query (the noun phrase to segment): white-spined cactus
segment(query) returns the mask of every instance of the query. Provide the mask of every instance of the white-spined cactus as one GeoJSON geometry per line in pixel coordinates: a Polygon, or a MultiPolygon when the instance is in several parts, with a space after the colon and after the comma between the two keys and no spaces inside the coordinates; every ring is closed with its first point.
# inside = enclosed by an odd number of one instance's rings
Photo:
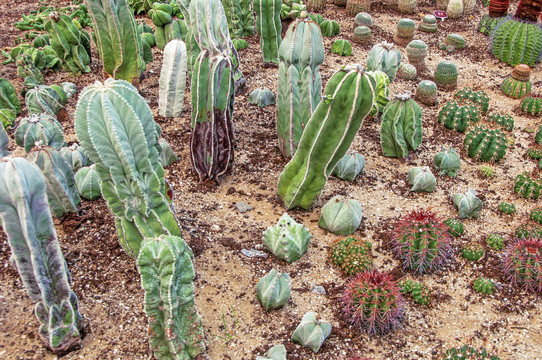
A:
{"type": "Polygon", "coordinates": [[[436,180],[429,167],[425,166],[423,167],[414,167],[409,170],[408,175],[408,183],[412,186],[411,191],[418,192],[431,192],[435,190],[436,186],[436,180]]]}
{"type": "Polygon", "coordinates": [[[312,237],[307,228],[302,225],[297,223],[286,213],[284,213],[279,220],[276,225],[270,227],[264,232],[263,243],[275,256],[290,263],[299,259],[308,249],[311,238],[312,237]]]}
{"type": "Polygon", "coordinates": [[[323,320],[317,320],[317,314],[313,312],[307,312],[303,317],[300,323],[292,335],[292,342],[308,347],[315,353],[317,353],[323,343],[330,335],[332,327],[329,323],[323,320]]]}
{"type": "Polygon", "coordinates": [[[365,166],[365,160],[364,156],[358,153],[351,154],[347,154],[341,158],[335,167],[331,174],[343,180],[353,181],[358,174],[362,172],[365,166]]]}
{"type": "Polygon", "coordinates": [[[60,151],[66,161],[71,167],[74,174],[83,167],[91,166],[92,162],[88,158],[80,145],[74,142],[71,146],[67,147],[61,147],[60,151]]]}
{"type": "Polygon", "coordinates": [[[348,200],[338,194],[332,198],[322,207],[320,219],[318,224],[322,228],[339,235],[349,235],[355,232],[361,223],[362,217],[362,211],[360,203],[353,199],[348,200]]]}
{"type": "Polygon", "coordinates": [[[81,197],[88,200],[93,200],[100,197],[101,193],[99,183],[99,179],[95,169],[95,164],[87,167],[83,167],[78,170],[75,175],[75,181],[76,187],[80,196],[81,197]]]}
{"type": "Polygon", "coordinates": [[[83,321],[78,311],[78,301],[70,286],[70,278],[65,260],[62,253],[47,202],[46,185],[40,169],[23,158],[14,158],[7,160],[0,160],[0,216],[16,266],[22,281],[32,301],[36,302],[35,313],[40,323],[39,335],[48,348],[58,355],[62,355],[80,346],[83,321]]]}
{"type": "Polygon", "coordinates": [[[55,117],[44,113],[38,115],[34,115],[21,119],[18,127],[15,132],[14,136],[16,144],[24,148],[25,152],[29,152],[35,145],[38,141],[45,145],[60,149],[65,143],[62,127],[55,117]]]}
{"type": "Polygon", "coordinates": [[[390,81],[393,81],[401,63],[402,58],[400,53],[395,47],[392,43],[383,42],[374,46],[368,53],[367,62],[367,71],[373,71],[378,70],[382,71],[388,75],[390,81]]]}
{"type": "Polygon", "coordinates": [[[478,218],[479,214],[482,209],[483,203],[476,195],[473,189],[468,190],[466,194],[458,194],[454,195],[452,200],[454,205],[458,210],[460,219],[471,218],[478,218]]]}
{"type": "Polygon", "coordinates": [[[167,44],[164,49],[162,68],[159,80],[159,92],[158,109],[160,116],[167,117],[178,117],[181,115],[183,103],[187,69],[187,58],[186,45],[182,40],[174,39],[167,44]]]}
{"type": "Polygon", "coordinates": [[[434,163],[436,168],[440,170],[439,175],[447,175],[451,177],[456,177],[457,173],[461,166],[460,156],[457,153],[453,148],[447,149],[442,145],[442,151],[436,154],[434,158],[434,163]]]}
{"type": "Polygon", "coordinates": [[[290,288],[290,280],[289,275],[285,273],[284,274],[278,273],[274,268],[270,272],[259,280],[256,287],[257,291],[257,297],[260,302],[267,312],[284,306],[290,298],[291,291],[290,288]]]}

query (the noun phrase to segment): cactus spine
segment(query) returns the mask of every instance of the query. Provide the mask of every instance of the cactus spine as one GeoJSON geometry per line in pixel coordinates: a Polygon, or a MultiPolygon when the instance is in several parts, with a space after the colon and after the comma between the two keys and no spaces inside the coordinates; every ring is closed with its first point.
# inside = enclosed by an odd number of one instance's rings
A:
{"type": "Polygon", "coordinates": [[[370,112],[374,102],[374,79],[365,73],[362,65],[346,66],[334,74],[328,83],[325,90],[326,100],[320,102],[313,113],[304,131],[299,143],[298,149],[291,161],[287,164],[279,179],[277,192],[282,198],[288,209],[298,206],[307,209],[319,195],[338,161],[344,156],[358,131],[365,116],[370,112]]]}
{"type": "Polygon", "coordinates": [[[320,101],[322,82],[319,67],[324,61],[324,46],[319,27],[315,22],[306,18],[298,18],[290,25],[280,46],[279,53],[280,61],[279,65],[277,111],[277,130],[279,141],[279,148],[282,154],[286,159],[290,159],[296,152],[300,138],[312,113],[320,101]]]}
{"type": "Polygon", "coordinates": [[[182,40],[174,39],[167,44],[164,49],[163,62],[159,82],[159,94],[158,109],[160,116],[167,117],[178,117],[181,115],[186,82],[187,62],[187,58],[186,45],[182,40]]]}
{"type": "Polygon", "coordinates": [[[281,21],[280,17],[281,5],[281,0],[254,0],[253,4],[256,15],[256,31],[260,36],[260,45],[264,63],[279,63],[279,49],[281,42],[281,21]]]}
{"type": "Polygon", "coordinates": [[[78,310],[78,301],[70,286],[70,279],[66,263],[59,244],[47,203],[44,178],[39,169],[23,158],[15,158],[10,160],[0,161],[0,217],[20,276],[30,298],[36,303],[35,314],[41,324],[39,330],[40,337],[49,348],[59,356],[80,347],[83,322],[78,310]]]}

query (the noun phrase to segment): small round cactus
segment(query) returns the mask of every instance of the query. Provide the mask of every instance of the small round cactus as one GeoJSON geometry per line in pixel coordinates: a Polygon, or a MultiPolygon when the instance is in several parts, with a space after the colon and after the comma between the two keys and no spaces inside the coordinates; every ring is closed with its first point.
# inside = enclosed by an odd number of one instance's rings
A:
{"type": "Polygon", "coordinates": [[[540,197],[542,189],[542,185],[539,180],[532,178],[528,173],[524,172],[525,173],[518,174],[515,180],[514,187],[514,192],[520,194],[524,198],[538,199],[540,197]]]}
{"type": "Polygon", "coordinates": [[[330,51],[337,54],[341,56],[348,56],[352,55],[352,47],[350,43],[346,40],[342,39],[337,39],[333,44],[330,51]]]}
{"type": "Polygon", "coordinates": [[[417,72],[416,68],[412,65],[407,63],[401,62],[399,66],[399,68],[397,74],[398,77],[407,80],[412,80],[416,79],[417,73],[417,72]]]}
{"type": "Polygon", "coordinates": [[[354,29],[353,40],[354,42],[362,44],[365,44],[370,42],[372,38],[371,31],[369,27],[365,26],[359,26],[354,29]]]}
{"type": "Polygon", "coordinates": [[[419,26],[419,30],[425,32],[434,33],[432,32],[437,32],[438,28],[436,16],[429,14],[425,15],[421,22],[419,26]]]}
{"type": "Polygon", "coordinates": [[[542,292],[542,240],[539,238],[523,238],[516,240],[505,249],[503,261],[503,270],[505,278],[511,282],[513,286],[519,287],[523,289],[535,292],[542,292]]]}
{"type": "Polygon", "coordinates": [[[460,237],[464,232],[464,226],[462,222],[456,219],[451,218],[447,218],[444,222],[449,228],[448,230],[449,234],[455,237],[460,237]]]}
{"type": "Polygon", "coordinates": [[[346,288],[342,295],[343,309],[352,324],[371,333],[384,333],[395,328],[400,323],[404,309],[404,301],[397,284],[387,273],[381,273],[374,270],[368,272],[360,273],[353,279],[346,284],[346,288]]]}
{"type": "Polygon", "coordinates": [[[81,146],[77,143],[73,143],[70,147],[61,147],[60,151],[66,161],[71,167],[74,174],[83,167],[91,166],[92,162],[88,158],[84,152],[81,146]]]}
{"type": "Polygon", "coordinates": [[[478,277],[474,282],[473,285],[473,289],[478,292],[482,294],[493,294],[495,291],[495,285],[493,281],[487,278],[482,277],[478,277]]]}
{"type": "Polygon", "coordinates": [[[394,227],[392,236],[393,246],[393,251],[396,257],[402,260],[404,268],[407,268],[422,273],[436,269],[445,263],[449,257],[451,236],[448,231],[448,227],[434,212],[427,210],[414,210],[401,219],[394,227]]]}
{"type": "Polygon", "coordinates": [[[351,276],[371,269],[373,265],[373,261],[371,253],[371,243],[367,241],[363,241],[353,237],[347,237],[349,238],[341,239],[331,246],[330,258],[333,264],[340,266],[347,276],[351,276]]]}
{"type": "Polygon", "coordinates": [[[490,235],[486,237],[486,243],[488,247],[492,249],[497,251],[501,251],[504,249],[505,245],[504,239],[501,235],[497,234],[490,234],[490,235]]]}
{"type": "Polygon", "coordinates": [[[54,116],[46,113],[42,113],[39,115],[34,114],[21,120],[15,132],[14,136],[16,144],[24,148],[25,152],[29,152],[39,140],[44,145],[50,146],[59,149],[64,146],[65,142],[63,133],[63,129],[61,125],[54,116]]]}
{"type": "Polygon", "coordinates": [[[542,116],[542,94],[531,94],[524,97],[521,101],[520,106],[522,111],[530,115],[535,116],[542,116]]]}
{"type": "Polygon", "coordinates": [[[332,175],[344,180],[350,181],[354,181],[357,175],[362,172],[365,166],[365,159],[363,155],[356,153],[351,154],[345,154],[337,163],[333,170],[332,175]]]}
{"type": "Polygon", "coordinates": [[[447,149],[442,145],[442,151],[436,154],[434,158],[434,164],[436,168],[440,170],[438,175],[447,175],[451,177],[456,177],[457,173],[461,166],[460,158],[456,151],[453,148],[447,149]]]}
{"type": "Polygon", "coordinates": [[[415,22],[411,19],[405,18],[398,21],[396,33],[394,37],[394,42],[399,45],[405,45],[412,41],[414,35],[415,29],[415,22]]]}
{"type": "Polygon", "coordinates": [[[348,235],[354,233],[361,223],[362,217],[362,211],[361,206],[358,201],[352,199],[348,200],[339,195],[332,198],[322,207],[320,219],[318,224],[322,228],[338,235],[348,235]]]}
{"type": "Polygon", "coordinates": [[[239,38],[236,38],[231,40],[236,51],[238,51],[243,50],[249,47],[249,45],[247,41],[243,39],[239,38]]]}
{"type": "Polygon", "coordinates": [[[373,26],[373,22],[372,18],[370,14],[366,12],[359,12],[354,18],[354,25],[355,27],[364,26],[370,28],[373,26]]]}
{"type": "Polygon", "coordinates": [[[455,47],[454,48],[459,50],[464,49],[465,45],[465,40],[461,35],[453,33],[454,34],[450,34],[445,38],[444,42],[447,46],[451,45],[455,47]]]}
{"type": "Polygon", "coordinates": [[[260,302],[267,312],[284,306],[290,298],[290,280],[289,275],[285,273],[283,274],[279,273],[273,268],[269,273],[261,278],[258,282],[256,287],[257,291],[257,297],[260,302]]]}
{"type": "Polygon", "coordinates": [[[542,224],[542,209],[533,209],[530,214],[530,219],[537,222],[537,223],[542,224]]]}
{"type": "Polygon", "coordinates": [[[515,229],[515,236],[518,238],[542,238],[542,227],[535,225],[526,224],[522,224],[515,229]]]}
{"type": "Polygon", "coordinates": [[[412,185],[411,191],[418,192],[431,192],[435,190],[436,186],[436,180],[429,167],[425,166],[426,167],[414,167],[409,170],[408,175],[408,181],[410,185],[412,185]]]}
{"type": "Polygon", "coordinates": [[[474,242],[470,242],[463,247],[461,251],[461,256],[466,259],[470,261],[476,262],[483,258],[483,257],[485,253],[483,247],[478,243],[474,242]]]}
{"type": "Polygon", "coordinates": [[[409,297],[416,303],[423,306],[429,306],[431,302],[431,292],[423,283],[419,282],[415,282],[411,280],[401,280],[398,285],[402,294],[409,297]]]}
{"type": "Polygon", "coordinates": [[[416,95],[416,99],[425,104],[429,106],[435,106],[438,102],[438,93],[436,84],[432,81],[428,80],[423,80],[417,85],[416,95]]]}
{"type": "Polygon", "coordinates": [[[482,209],[483,205],[482,201],[476,196],[474,190],[470,189],[464,194],[457,194],[453,196],[452,200],[454,205],[458,210],[460,219],[471,218],[478,218],[479,214],[482,209]]]}
{"type": "Polygon", "coordinates": [[[519,99],[530,94],[531,90],[531,84],[530,79],[531,69],[528,65],[522,64],[518,64],[513,70],[510,77],[506,78],[501,85],[501,89],[506,96],[516,99],[519,99]]]}
{"type": "Polygon", "coordinates": [[[498,208],[499,210],[500,211],[505,214],[510,215],[514,214],[516,211],[516,206],[512,203],[507,203],[503,201],[499,204],[498,208]]]}
{"type": "Polygon", "coordinates": [[[296,223],[287,213],[284,213],[275,226],[271,226],[264,232],[263,241],[264,245],[277,257],[290,263],[299,259],[307,250],[312,237],[308,229],[301,224],[296,223]]]}
{"type": "Polygon", "coordinates": [[[445,49],[448,53],[454,53],[456,48],[452,45],[447,45],[445,49]]]}
{"type": "Polygon", "coordinates": [[[500,357],[490,355],[484,347],[477,349],[471,346],[465,345],[460,348],[452,348],[447,350],[443,359],[448,360],[500,360],[500,357]]]}
{"type": "Polygon", "coordinates": [[[480,90],[481,91],[475,91],[470,88],[466,87],[458,91],[453,97],[461,104],[465,103],[466,104],[470,104],[478,106],[481,112],[486,113],[489,108],[489,99],[488,95],[484,92],[480,90]]]}
{"type": "Polygon", "coordinates": [[[276,104],[276,100],[275,96],[272,91],[266,88],[262,87],[254,89],[249,95],[248,102],[251,104],[256,105],[260,107],[265,107],[271,105],[276,104]]]}
{"type": "Polygon", "coordinates": [[[75,184],[80,196],[85,199],[89,200],[93,200],[101,196],[101,191],[99,183],[99,179],[94,166],[94,164],[88,167],[83,167],[78,170],[75,175],[75,184]]]}
{"type": "Polygon", "coordinates": [[[492,113],[489,117],[489,121],[498,125],[503,129],[507,131],[511,131],[514,129],[515,123],[513,118],[511,115],[507,115],[498,113],[492,113]]]}
{"type": "Polygon", "coordinates": [[[409,63],[413,65],[418,69],[421,69],[425,68],[425,58],[428,52],[428,46],[424,41],[420,40],[413,40],[409,42],[406,48],[407,56],[409,63]]]}
{"type": "Polygon", "coordinates": [[[434,73],[434,78],[435,82],[439,88],[445,89],[452,89],[456,88],[457,84],[458,74],[458,69],[456,65],[452,62],[448,61],[443,61],[438,64],[434,73]]]}
{"type": "Polygon", "coordinates": [[[334,20],[324,20],[320,25],[320,29],[323,37],[332,37],[339,34],[340,32],[340,25],[334,20]]]}
{"type": "Polygon", "coordinates": [[[480,168],[480,172],[482,176],[486,178],[490,178],[494,176],[495,171],[494,167],[489,165],[482,165],[480,168]]]}

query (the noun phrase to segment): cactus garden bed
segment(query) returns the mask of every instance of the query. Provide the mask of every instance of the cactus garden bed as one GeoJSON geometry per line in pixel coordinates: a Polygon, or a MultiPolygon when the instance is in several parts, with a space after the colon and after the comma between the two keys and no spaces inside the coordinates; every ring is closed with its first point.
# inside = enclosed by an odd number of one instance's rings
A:
{"type": "MultiPolygon", "coordinates": [[[[277,93],[277,68],[263,65],[258,36],[245,37],[250,47],[239,51],[240,67],[246,79],[245,91],[235,97],[234,118],[236,145],[233,167],[219,181],[200,182],[190,163],[191,103],[189,79],[181,117],[165,119],[158,114],[158,86],[163,51],[152,47],[154,59],[136,87],[151,107],[155,120],[179,160],[166,168],[166,178],[174,192],[174,205],[183,236],[194,252],[195,300],[204,325],[207,353],[199,358],[248,360],[265,355],[272,345],[284,344],[288,359],[346,360],[366,357],[372,359],[443,359],[445,350],[467,344],[484,348],[503,359],[542,359],[542,293],[514,288],[502,273],[503,252],[491,248],[485,240],[491,234],[501,234],[506,245],[511,244],[520,225],[536,226],[540,216],[530,212],[540,207],[540,200],[525,198],[514,192],[515,177],[525,172],[540,179],[535,138],[541,118],[520,112],[520,100],[508,98],[501,90],[501,84],[513,68],[490,55],[488,37],[476,31],[479,20],[489,11],[479,3],[471,15],[439,22],[437,33],[416,31],[414,39],[422,40],[429,46],[424,68],[413,81],[397,77],[390,85],[391,96],[414,91],[421,80],[433,80],[432,73],[441,61],[451,60],[459,70],[457,90],[467,87],[483,91],[489,95],[489,111],[513,116],[514,128],[504,132],[508,151],[497,163],[481,163],[464,149],[462,133],[447,129],[439,120],[439,111],[454,98],[455,90],[439,91],[437,106],[428,106],[418,101],[422,113],[423,137],[420,146],[403,159],[382,156],[379,118],[367,115],[350,149],[365,156],[365,169],[351,182],[330,176],[319,199],[307,210],[287,210],[292,219],[308,228],[312,238],[307,252],[291,264],[276,257],[263,246],[263,232],[278,221],[286,210],[277,192],[277,181],[286,164],[278,147],[275,105],[261,108],[248,103],[250,91],[263,86],[277,93]],[[340,302],[349,278],[329,259],[332,244],[343,238],[319,227],[321,208],[336,195],[359,201],[363,212],[361,224],[352,236],[369,242],[375,269],[390,272],[391,279],[421,282],[432,294],[428,305],[417,303],[406,295],[404,315],[397,328],[383,335],[370,334],[350,324],[340,302]],[[452,199],[457,194],[466,194],[472,188],[484,205],[478,218],[463,219],[464,234],[450,239],[450,260],[443,266],[424,275],[405,269],[395,256],[393,238],[398,220],[413,210],[430,209],[443,219],[460,217],[452,199]],[[256,283],[273,269],[290,275],[291,297],[284,307],[267,313],[256,297],[256,283]],[[332,325],[331,334],[316,353],[289,340],[303,316],[311,310],[332,325]],[[412,192],[406,175],[412,167],[428,166],[436,179],[436,189],[432,192],[412,192]],[[432,160],[442,147],[455,149],[462,160],[457,176],[440,175],[432,160]],[[450,33],[462,34],[466,48],[451,53],[438,47],[450,33]],[[481,276],[494,282],[495,292],[487,295],[474,290],[474,281],[481,276]],[[485,253],[476,261],[467,260],[477,250],[470,243],[480,243],[485,253]],[[472,253],[461,256],[468,243],[472,253]]],[[[64,359],[149,359],[148,332],[140,276],[135,262],[119,244],[114,217],[101,197],[92,201],[82,200],[78,211],[53,220],[72,277],[72,289],[79,298],[80,313],[86,318],[81,349],[65,354],[64,359]]],[[[37,334],[39,325],[18,273],[10,261],[11,252],[4,232],[0,232],[0,359],[55,359],[55,355],[46,350],[37,334]]],[[[325,60],[320,67],[323,87],[340,67],[351,63],[365,64],[369,50],[381,41],[393,42],[397,22],[406,16],[380,3],[373,3],[370,12],[373,18],[372,40],[362,45],[353,41],[353,18],[342,8],[329,3],[321,14],[340,23],[341,34],[324,38],[325,60]],[[352,56],[341,56],[329,51],[338,38],[352,42],[352,56]]],[[[11,25],[39,5],[31,1],[0,5],[0,48],[9,50],[24,33],[11,25]]],[[[74,82],[80,90],[97,80],[105,80],[93,42],[91,72],[76,77],[64,72],[46,72],[45,83],[74,82]]],[[[73,122],[78,94],[67,102],[67,119],[61,120],[67,144],[77,141],[73,122]]],[[[0,66],[0,76],[9,80],[19,92],[22,85],[14,63],[0,66]]],[[[429,1],[420,1],[418,13],[409,15],[418,25],[424,16],[435,10],[429,1]]],[[[534,93],[542,88],[540,65],[536,63],[530,76],[534,93]]],[[[24,150],[13,143],[13,131],[9,131],[11,154],[24,156],[24,150]]],[[[71,1],[49,1],[55,7],[70,5],[71,1]]],[[[397,46],[406,61],[406,46],[397,46]]],[[[137,17],[153,24],[145,15],[137,17]]],[[[283,35],[288,21],[283,21],[283,35]]]]}

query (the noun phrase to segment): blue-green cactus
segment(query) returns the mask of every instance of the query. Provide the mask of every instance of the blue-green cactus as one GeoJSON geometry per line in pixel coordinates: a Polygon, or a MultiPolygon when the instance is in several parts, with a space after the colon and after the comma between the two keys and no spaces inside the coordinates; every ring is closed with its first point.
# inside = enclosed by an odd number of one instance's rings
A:
{"type": "Polygon", "coordinates": [[[187,53],[185,43],[181,40],[177,39],[173,39],[165,46],[163,54],[163,61],[159,81],[159,90],[158,111],[160,116],[167,117],[179,117],[182,112],[184,93],[186,83],[187,65],[187,53]]]}
{"type": "Polygon", "coordinates": [[[279,273],[273,268],[269,273],[261,278],[256,285],[258,299],[267,312],[284,306],[290,298],[291,292],[289,275],[285,273],[283,274],[279,273]]]}
{"type": "Polygon", "coordinates": [[[286,213],[284,213],[279,220],[276,225],[270,227],[264,232],[263,243],[275,256],[290,263],[299,259],[307,250],[312,237],[307,228],[296,222],[286,213]]]}
{"type": "Polygon", "coordinates": [[[356,153],[351,154],[347,154],[340,159],[334,169],[332,175],[344,180],[350,181],[354,181],[357,175],[362,172],[365,166],[365,159],[363,155],[356,153]]]}
{"type": "Polygon", "coordinates": [[[258,88],[252,91],[249,95],[248,100],[250,104],[256,105],[260,107],[265,107],[271,105],[276,104],[276,100],[275,96],[271,90],[261,87],[263,88],[258,88]]]}
{"type": "Polygon", "coordinates": [[[61,148],[60,151],[66,161],[71,167],[74,173],[75,174],[80,168],[90,166],[92,163],[88,158],[81,147],[76,142],[70,146],[61,148]]]}
{"type": "Polygon", "coordinates": [[[322,208],[321,215],[318,224],[322,228],[339,235],[349,235],[355,232],[361,223],[362,217],[362,211],[360,203],[353,199],[348,200],[339,195],[332,197],[322,208]]]}
{"type": "Polygon", "coordinates": [[[442,145],[442,151],[436,154],[434,158],[434,164],[436,168],[440,170],[439,175],[447,175],[451,177],[455,177],[457,175],[457,171],[461,168],[461,163],[460,158],[456,151],[452,148],[446,149],[442,145]]]}
{"type": "Polygon", "coordinates": [[[458,194],[454,195],[452,200],[454,205],[458,210],[460,219],[471,218],[478,218],[479,214],[482,209],[483,204],[481,200],[478,198],[473,190],[468,190],[466,194],[458,194]]]}
{"type": "Polygon", "coordinates": [[[99,183],[99,179],[95,169],[95,165],[94,164],[87,167],[83,167],[78,170],[75,174],[75,184],[79,194],[83,198],[89,200],[93,200],[100,197],[101,193],[99,183]]]}
{"type": "Polygon", "coordinates": [[[323,320],[317,320],[317,314],[313,312],[307,312],[303,317],[300,323],[292,335],[292,342],[308,347],[315,353],[317,353],[323,343],[330,335],[332,328],[330,324],[323,320]]]}
{"type": "Polygon", "coordinates": [[[435,190],[436,186],[436,180],[429,167],[425,166],[426,167],[414,167],[409,170],[408,175],[408,181],[411,186],[411,191],[418,192],[431,192],[435,190]]]}
{"type": "Polygon", "coordinates": [[[382,71],[388,75],[390,81],[393,81],[401,63],[402,58],[400,52],[390,43],[384,42],[374,46],[369,52],[367,58],[367,71],[373,71],[378,70],[382,71]]]}
{"type": "Polygon", "coordinates": [[[281,43],[281,22],[280,18],[281,0],[254,0],[253,5],[256,16],[256,31],[260,36],[260,45],[264,63],[279,63],[279,47],[281,43]]]}
{"type": "Polygon", "coordinates": [[[65,142],[62,127],[55,117],[44,113],[37,115],[32,115],[21,120],[15,132],[14,136],[16,144],[24,148],[25,152],[29,152],[36,144],[36,142],[40,142],[44,145],[50,146],[59,149],[64,146],[65,142]]]}

